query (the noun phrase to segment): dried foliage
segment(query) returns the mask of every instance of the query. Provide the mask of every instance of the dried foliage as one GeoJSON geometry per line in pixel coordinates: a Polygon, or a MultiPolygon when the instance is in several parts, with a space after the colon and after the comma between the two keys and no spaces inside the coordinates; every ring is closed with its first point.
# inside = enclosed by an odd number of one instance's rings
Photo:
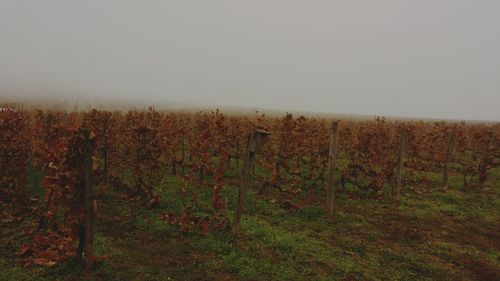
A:
{"type": "MultiPolygon", "coordinates": [[[[147,207],[161,206],[161,201],[156,189],[167,174],[178,177],[185,212],[179,216],[165,215],[161,218],[170,224],[179,225],[183,233],[198,229],[205,234],[212,229],[223,230],[229,228],[222,192],[232,179],[227,178],[228,169],[240,169],[247,147],[249,134],[255,127],[264,128],[271,133],[264,143],[256,161],[255,174],[261,185],[261,193],[270,188],[280,190],[287,199],[281,204],[288,209],[297,209],[291,199],[300,194],[314,195],[316,191],[322,192],[327,175],[329,136],[327,120],[287,114],[281,118],[272,118],[258,113],[254,116],[228,116],[218,111],[192,113],[162,113],[150,108],[146,110],[131,110],[125,113],[93,110],[88,112],[25,111],[18,107],[11,106],[0,112],[0,186],[1,204],[21,202],[28,164],[41,169],[44,175],[42,184],[45,189],[45,209],[40,224],[41,231],[32,231],[32,245],[23,246],[18,254],[23,263],[51,265],[74,255],[74,244],[82,225],[83,128],[90,129],[90,152],[94,158],[93,174],[96,182],[106,188],[104,183],[129,196],[141,198],[147,207]],[[209,187],[213,193],[212,210],[206,210],[211,216],[198,217],[193,210],[203,208],[197,201],[196,188],[209,187]],[[191,201],[186,200],[185,193],[190,193],[191,201]]],[[[404,168],[408,177],[432,171],[441,171],[447,156],[447,149],[452,135],[456,139],[450,165],[451,172],[462,174],[465,188],[482,187],[492,168],[499,165],[500,125],[435,122],[396,122],[377,117],[374,121],[340,121],[339,134],[339,161],[337,167],[342,186],[352,185],[365,190],[379,191],[394,181],[400,135],[405,135],[406,145],[404,168]]]]}

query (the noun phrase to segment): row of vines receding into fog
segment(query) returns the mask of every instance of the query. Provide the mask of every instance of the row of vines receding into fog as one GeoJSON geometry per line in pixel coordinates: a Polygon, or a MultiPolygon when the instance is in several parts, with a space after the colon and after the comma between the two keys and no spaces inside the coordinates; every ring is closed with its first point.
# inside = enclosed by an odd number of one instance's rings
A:
{"type": "MultiPolygon", "coordinates": [[[[328,174],[330,121],[322,118],[286,115],[282,117],[270,117],[257,113],[252,116],[229,116],[217,111],[190,113],[159,112],[151,108],[146,110],[70,112],[45,110],[27,111],[16,105],[6,105],[0,112],[0,202],[4,209],[22,210],[28,197],[27,180],[29,169],[41,171],[45,198],[39,224],[31,230],[33,244],[23,247],[19,253],[23,262],[43,264],[53,260],[65,260],[82,249],[74,249],[74,241],[81,235],[83,224],[83,185],[86,168],[85,155],[89,154],[92,164],[91,170],[96,201],[110,187],[142,202],[146,207],[161,207],[163,203],[157,189],[167,175],[177,179],[180,194],[185,198],[185,212],[181,217],[166,216],[164,220],[181,225],[182,232],[198,226],[203,231],[228,228],[227,198],[223,198],[224,189],[237,185],[247,148],[250,132],[257,127],[270,133],[263,143],[252,169],[257,191],[262,194],[269,191],[278,192],[284,197],[301,200],[324,192],[328,174]],[[211,219],[198,219],[190,214],[192,206],[196,204],[196,188],[210,188],[212,192],[211,219]],[[55,249],[50,247],[56,242],[60,247],[55,249]]],[[[425,183],[431,174],[441,174],[445,168],[453,175],[459,175],[465,189],[479,189],[484,185],[491,170],[500,164],[500,124],[453,122],[394,121],[382,118],[366,121],[340,121],[338,134],[337,193],[352,188],[371,194],[380,194],[386,187],[394,184],[400,138],[405,138],[403,187],[417,182],[425,183]]]]}

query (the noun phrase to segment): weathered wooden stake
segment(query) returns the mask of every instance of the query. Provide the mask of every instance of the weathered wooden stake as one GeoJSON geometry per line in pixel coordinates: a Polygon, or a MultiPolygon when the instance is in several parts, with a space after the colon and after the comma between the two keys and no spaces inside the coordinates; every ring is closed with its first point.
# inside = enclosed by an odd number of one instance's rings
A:
{"type": "Polygon", "coordinates": [[[333,215],[334,209],[334,197],[335,189],[334,185],[335,179],[335,174],[337,155],[338,131],[338,126],[339,122],[335,120],[331,122],[330,135],[329,159],[328,164],[328,175],[327,190],[326,199],[327,207],[327,211],[329,215],[333,215]]]}
{"type": "Polygon", "coordinates": [[[50,128],[52,124],[52,115],[51,117],[50,113],[45,113],[45,120],[44,137],[44,141],[47,145],[48,144],[50,135],[50,128]]]}
{"type": "Polygon", "coordinates": [[[84,143],[84,165],[85,169],[84,180],[84,232],[84,244],[85,266],[88,269],[92,268],[94,259],[93,246],[94,215],[93,205],[93,201],[92,178],[92,162],[90,145],[89,138],[90,133],[88,129],[83,129],[84,143]]]}
{"type": "Polygon", "coordinates": [[[182,160],[182,175],[186,174],[185,173],[185,138],[183,133],[181,139],[181,144],[182,160]]]}
{"type": "Polygon", "coordinates": [[[244,201],[246,190],[250,182],[251,178],[251,172],[252,164],[255,158],[255,155],[260,148],[258,147],[259,139],[264,137],[270,134],[266,131],[255,129],[251,134],[249,139],[246,157],[243,168],[241,181],[238,196],[237,207],[232,231],[235,236],[239,229],[239,224],[241,219],[241,215],[243,210],[244,201]]]}
{"type": "Polygon", "coordinates": [[[478,183],[480,188],[483,188],[485,181],[486,183],[488,167],[490,167],[494,158],[491,154],[493,150],[494,146],[494,137],[493,132],[489,132],[488,137],[488,142],[485,148],[484,154],[482,155],[478,168],[479,175],[478,179],[478,183]]]}
{"type": "Polygon", "coordinates": [[[393,190],[393,194],[397,200],[399,200],[401,191],[402,173],[403,166],[404,160],[405,135],[401,133],[400,137],[397,166],[396,177],[396,182],[393,190]]]}
{"type": "Polygon", "coordinates": [[[239,145],[237,145],[236,148],[236,154],[237,156],[236,161],[236,165],[238,171],[239,169],[240,154],[239,152],[239,145]]]}
{"type": "Polygon", "coordinates": [[[108,121],[109,120],[105,119],[104,124],[104,144],[103,153],[104,171],[104,175],[106,183],[108,182],[108,121]]]}
{"type": "Polygon", "coordinates": [[[447,152],[444,164],[443,175],[443,191],[447,192],[448,188],[448,182],[449,164],[450,160],[451,162],[452,157],[452,153],[454,145],[455,139],[455,132],[454,130],[450,132],[449,131],[449,135],[447,152]]]}

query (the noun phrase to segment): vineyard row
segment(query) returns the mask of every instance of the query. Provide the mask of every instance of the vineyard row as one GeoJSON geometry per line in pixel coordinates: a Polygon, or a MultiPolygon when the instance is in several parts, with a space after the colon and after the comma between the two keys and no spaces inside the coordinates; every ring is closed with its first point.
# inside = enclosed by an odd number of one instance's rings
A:
{"type": "MultiPolygon", "coordinates": [[[[221,195],[223,188],[232,184],[228,175],[234,168],[242,173],[236,214],[232,229],[236,233],[242,210],[244,194],[252,176],[260,183],[260,190],[277,189],[291,197],[325,190],[328,213],[333,213],[334,192],[352,186],[363,190],[380,191],[391,185],[394,196],[398,198],[405,181],[426,173],[441,173],[443,178],[442,189],[447,191],[449,174],[461,175],[465,188],[479,188],[484,185],[492,168],[500,164],[500,124],[488,124],[453,122],[392,121],[380,118],[370,121],[332,121],[320,118],[293,117],[290,113],[280,118],[256,114],[252,116],[228,116],[218,111],[191,113],[162,113],[151,108],[147,110],[131,110],[125,113],[92,110],[88,112],[28,111],[16,107],[0,111],[0,204],[22,207],[28,194],[26,187],[29,167],[43,171],[42,185],[45,190],[45,205],[38,230],[56,229],[58,234],[33,234],[33,246],[20,250],[36,252],[28,262],[34,263],[42,255],[47,260],[57,260],[71,256],[71,243],[62,241],[80,238],[76,256],[92,257],[91,247],[93,228],[92,206],[94,196],[91,188],[113,186],[142,199],[147,207],[161,206],[161,198],[155,190],[166,174],[177,177],[184,185],[207,186],[212,189],[214,218],[213,222],[203,222],[206,229],[212,224],[221,229],[231,224],[225,216],[225,203],[221,195]],[[64,246],[62,251],[47,256],[47,244],[57,243],[64,246]]],[[[180,223],[191,220],[187,210],[180,223]]]]}

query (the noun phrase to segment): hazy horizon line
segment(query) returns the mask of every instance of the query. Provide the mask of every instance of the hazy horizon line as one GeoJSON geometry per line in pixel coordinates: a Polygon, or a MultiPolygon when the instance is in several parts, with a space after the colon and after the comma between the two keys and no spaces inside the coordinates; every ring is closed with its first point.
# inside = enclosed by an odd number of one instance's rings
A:
{"type": "Polygon", "coordinates": [[[341,112],[310,111],[304,110],[290,110],[279,108],[274,108],[250,106],[249,107],[229,105],[208,104],[188,102],[166,101],[144,101],[144,99],[134,98],[129,97],[117,99],[118,98],[98,98],[94,97],[85,99],[46,95],[48,96],[26,97],[0,97],[0,104],[12,103],[19,104],[26,106],[28,110],[33,109],[44,109],[74,111],[85,111],[93,109],[113,111],[124,111],[134,109],[148,109],[150,106],[159,111],[174,112],[193,112],[219,110],[224,113],[231,115],[246,115],[250,114],[261,113],[274,117],[289,113],[293,115],[302,115],[307,117],[330,118],[360,120],[370,120],[377,117],[382,117],[392,120],[399,120],[416,121],[420,120],[429,122],[438,121],[453,122],[496,123],[500,122],[496,120],[467,119],[449,118],[442,118],[415,116],[399,116],[388,114],[365,114],[341,112]]]}

